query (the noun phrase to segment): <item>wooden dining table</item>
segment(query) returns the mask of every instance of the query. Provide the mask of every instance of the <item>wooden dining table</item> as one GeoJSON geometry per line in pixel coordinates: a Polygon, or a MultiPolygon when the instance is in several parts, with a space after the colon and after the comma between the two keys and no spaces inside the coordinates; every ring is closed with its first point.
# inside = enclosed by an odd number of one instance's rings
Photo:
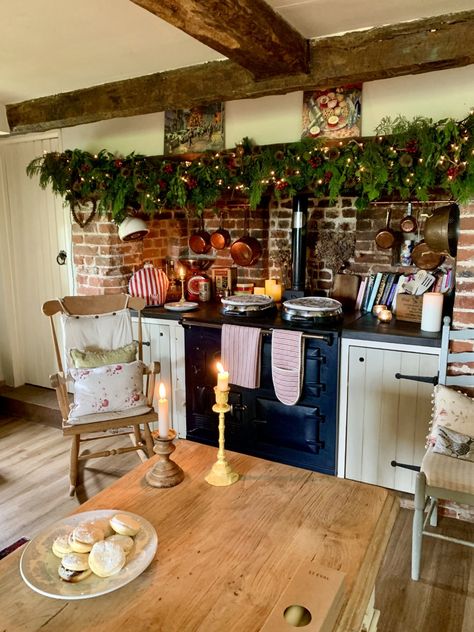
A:
{"type": "Polygon", "coordinates": [[[22,579],[19,568],[23,547],[0,561],[0,631],[5,632],[56,631],[79,632],[101,631],[214,632],[255,632],[263,628],[275,605],[303,564],[310,560],[321,567],[342,572],[345,578],[345,587],[334,630],[359,632],[399,506],[398,496],[388,490],[228,451],[227,458],[233,469],[242,476],[232,486],[216,487],[205,482],[205,476],[216,459],[216,448],[181,440],[172,456],[185,472],[184,480],[173,488],[156,488],[148,485],[144,477],[158,457],[143,463],[78,508],[76,512],[109,509],[133,512],[149,521],[156,530],[160,542],[151,564],[134,580],[114,592],[92,598],[70,601],[46,597],[32,590],[22,579]]]}

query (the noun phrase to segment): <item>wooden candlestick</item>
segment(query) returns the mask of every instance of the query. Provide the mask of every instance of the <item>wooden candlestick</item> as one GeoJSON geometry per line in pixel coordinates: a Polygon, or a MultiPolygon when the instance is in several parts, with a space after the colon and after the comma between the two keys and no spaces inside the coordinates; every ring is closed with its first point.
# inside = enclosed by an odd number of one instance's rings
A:
{"type": "Polygon", "coordinates": [[[228,403],[229,390],[224,391],[214,387],[216,402],[212,410],[219,414],[219,446],[217,460],[205,478],[208,483],[215,486],[227,486],[236,482],[239,478],[239,474],[233,471],[225,457],[224,445],[225,425],[225,413],[231,409],[228,403]]]}
{"type": "Polygon", "coordinates": [[[181,482],[184,477],[184,472],[175,462],[170,459],[170,455],[174,452],[175,446],[172,442],[176,436],[176,430],[169,429],[167,438],[163,438],[158,436],[155,437],[156,443],[154,447],[154,452],[159,455],[159,459],[150,471],[148,471],[145,478],[148,484],[154,487],[163,488],[173,487],[181,482]]]}

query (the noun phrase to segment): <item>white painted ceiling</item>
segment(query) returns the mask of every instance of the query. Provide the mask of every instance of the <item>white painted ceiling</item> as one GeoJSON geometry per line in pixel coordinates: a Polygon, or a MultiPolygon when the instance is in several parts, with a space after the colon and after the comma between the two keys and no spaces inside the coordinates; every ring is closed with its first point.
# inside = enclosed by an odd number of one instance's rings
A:
{"type": "MultiPolygon", "coordinates": [[[[127,0],[31,0],[25,3],[14,0],[0,0],[2,19],[0,23],[0,103],[7,104],[123,79],[224,58],[219,54],[127,0]]],[[[268,0],[266,1],[306,38],[311,38],[465,10],[474,9],[474,0],[331,0],[268,0]]]]}

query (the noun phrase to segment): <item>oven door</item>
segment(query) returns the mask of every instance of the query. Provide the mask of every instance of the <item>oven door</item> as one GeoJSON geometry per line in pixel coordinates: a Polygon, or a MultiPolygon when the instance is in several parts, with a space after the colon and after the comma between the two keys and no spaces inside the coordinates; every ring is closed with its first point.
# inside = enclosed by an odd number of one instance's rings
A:
{"type": "MultiPolygon", "coordinates": [[[[339,351],[339,337],[335,334],[330,336],[330,342],[309,338],[305,340],[303,393],[296,405],[288,406],[280,402],[276,397],[273,385],[271,369],[271,336],[264,336],[262,340],[262,358],[260,388],[256,389],[245,389],[231,384],[229,398],[231,410],[225,417],[225,444],[228,449],[329,474],[336,474],[337,408],[337,394],[339,351]]],[[[212,412],[212,406],[215,402],[214,387],[216,383],[215,363],[220,357],[220,330],[201,326],[192,326],[186,329],[186,354],[187,438],[217,446],[218,434],[218,415],[212,412]]]]}

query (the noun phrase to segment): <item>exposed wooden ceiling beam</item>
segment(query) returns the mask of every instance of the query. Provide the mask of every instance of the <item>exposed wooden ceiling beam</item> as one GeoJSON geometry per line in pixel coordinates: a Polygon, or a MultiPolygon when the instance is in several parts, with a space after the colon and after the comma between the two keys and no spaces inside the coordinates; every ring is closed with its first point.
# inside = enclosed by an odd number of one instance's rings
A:
{"type": "Polygon", "coordinates": [[[259,97],[321,87],[332,87],[358,81],[363,82],[474,64],[474,11],[469,11],[316,40],[311,43],[311,70],[309,76],[303,73],[255,82],[250,73],[231,61],[215,62],[102,85],[6,106],[11,131],[22,133],[76,125],[113,118],[130,116],[215,102],[259,97]]]}
{"type": "Polygon", "coordinates": [[[260,79],[283,75],[309,71],[308,42],[263,0],[130,0],[134,3],[142,7],[193,37],[213,49],[218,51],[250,72],[254,78],[260,79]]]}

